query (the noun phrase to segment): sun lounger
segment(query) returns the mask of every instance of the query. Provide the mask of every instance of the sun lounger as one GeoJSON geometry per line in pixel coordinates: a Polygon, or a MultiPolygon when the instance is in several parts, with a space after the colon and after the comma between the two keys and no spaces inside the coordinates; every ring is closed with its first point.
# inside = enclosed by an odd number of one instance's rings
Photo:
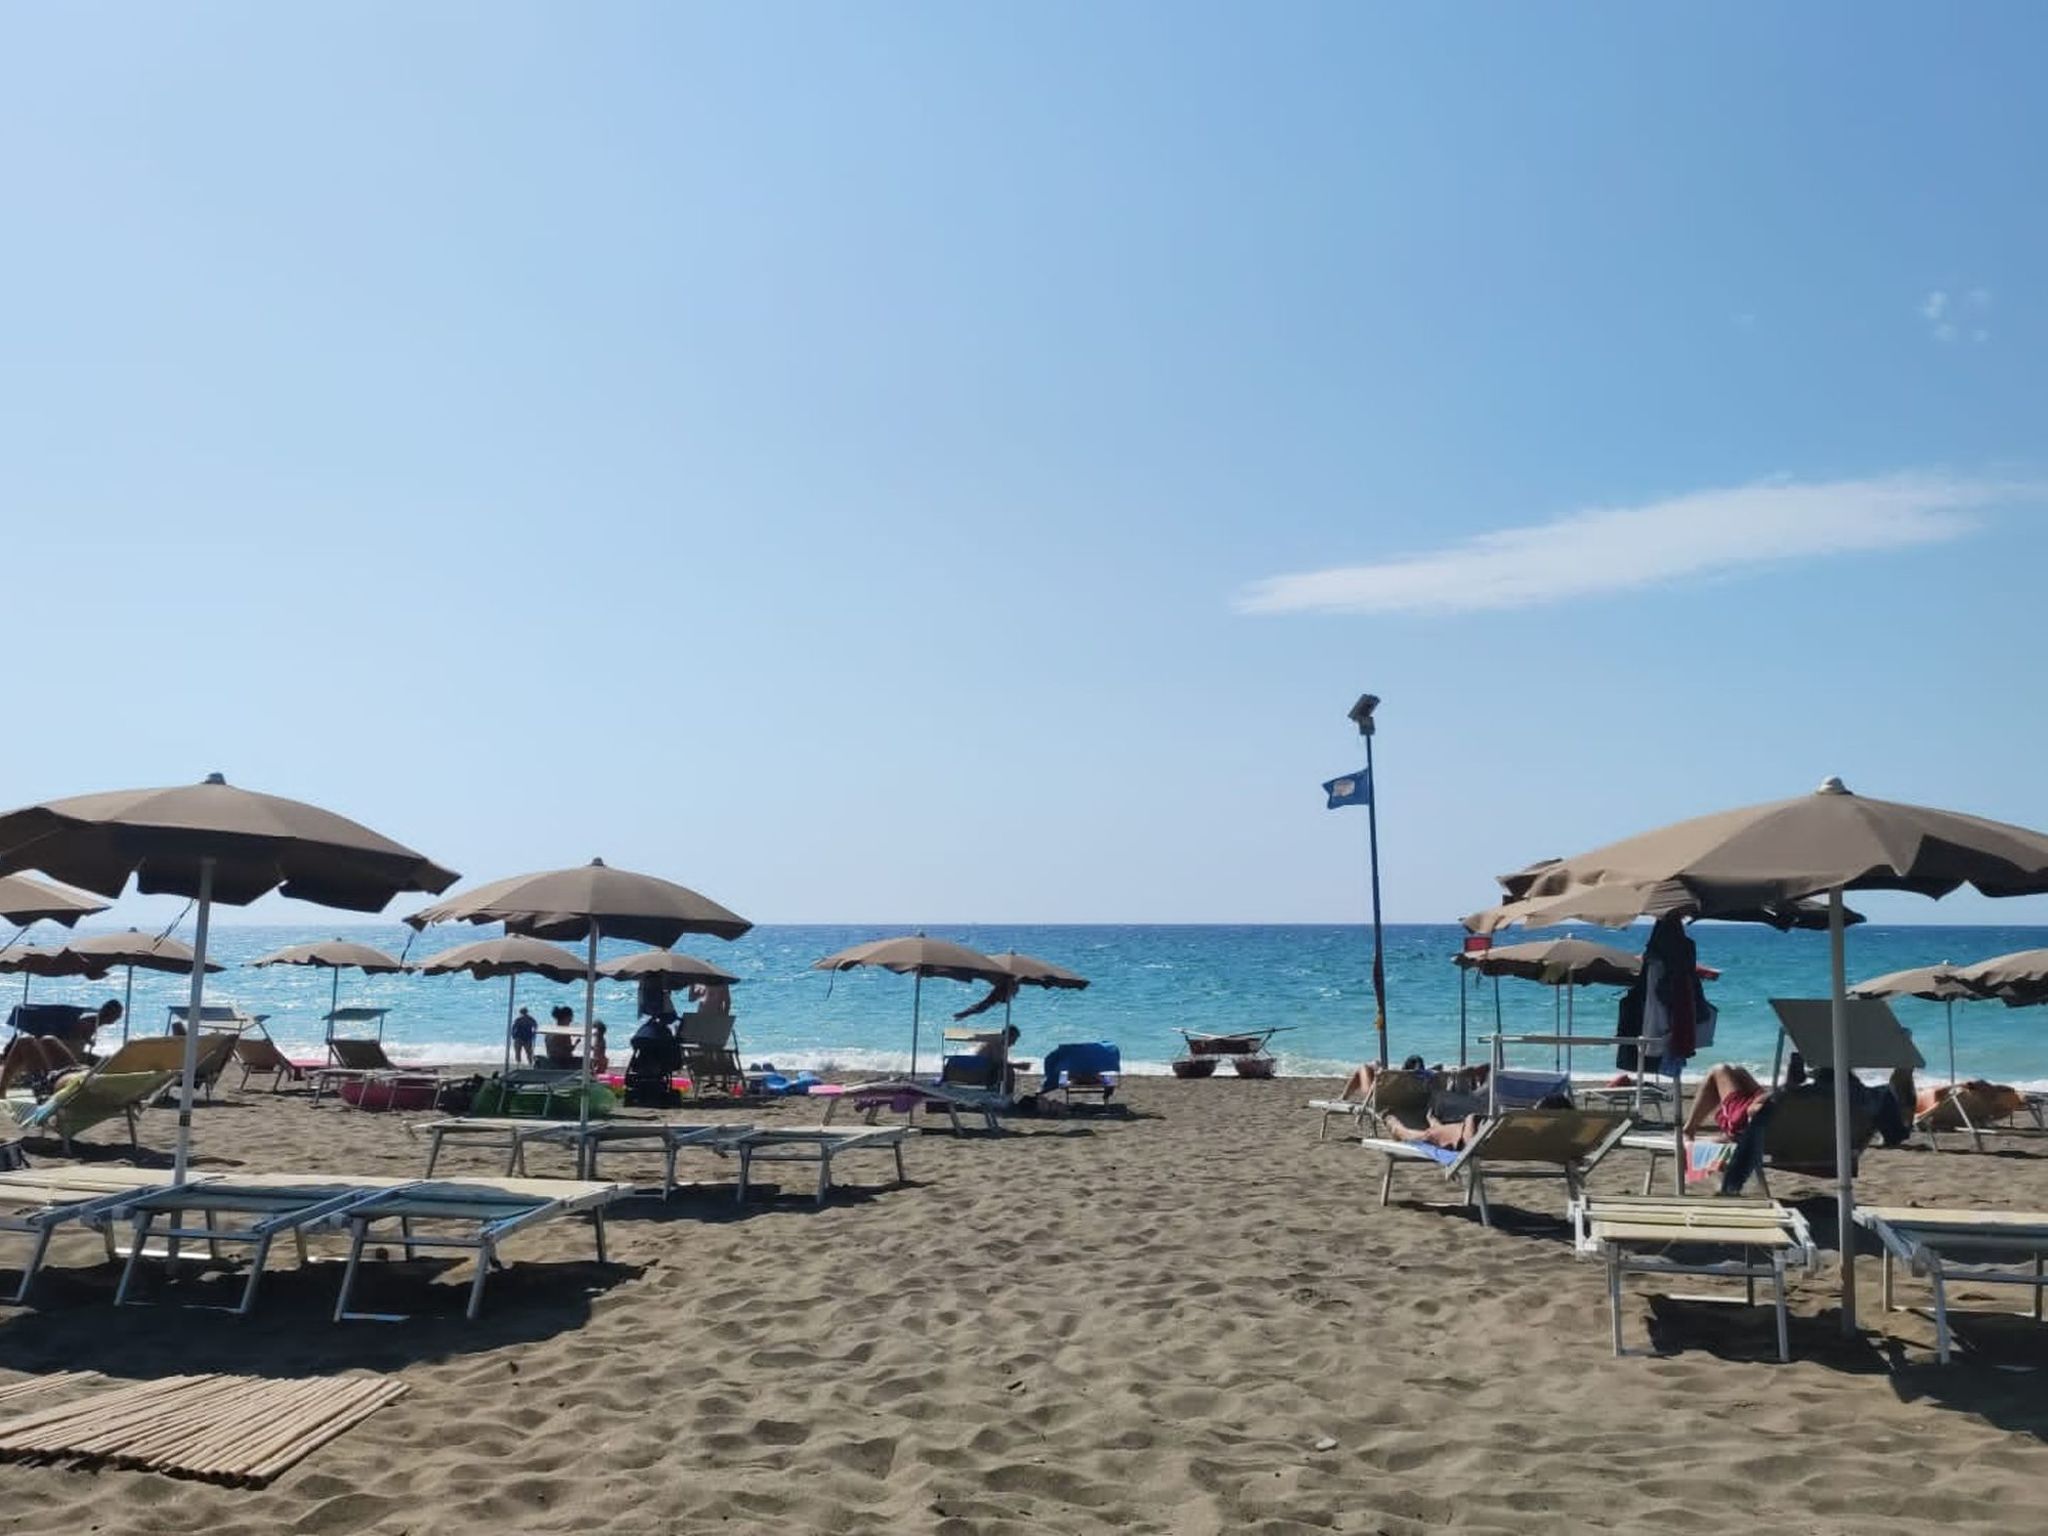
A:
{"type": "MultiPolygon", "coordinates": [[[[99,1075],[117,1076],[148,1072],[165,1073],[182,1078],[185,1044],[184,1036],[133,1037],[92,1069],[99,1075]]],[[[199,1037],[195,1065],[195,1086],[211,1103],[213,1087],[232,1059],[239,1035],[231,1032],[204,1031],[199,1037]]]]}
{"type": "Polygon", "coordinates": [[[738,1136],[726,1145],[741,1157],[737,1201],[744,1202],[755,1162],[816,1161],[818,1168],[815,1202],[822,1207],[830,1189],[832,1160],[852,1152],[893,1151],[897,1183],[906,1182],[902,1145],[912,1131],[906,1126],[835,1128],[827,1125],[762,1127],[738,1136]]]}
{"type": "Polygon", "coordinates": [[[268,1076],[271,1080],[271,1092],[276,1093],[286,1081],[299,1082],[304,1080],[304,1070],[284,1055],[277,1045],[265,1035],[237,1038],[233,1045],[233,1057],[243,1070],[237,1091],[246,1090],[251,1076],[268,1076]]]}
{"type": "MultiPolygon", "coordinates": [[[[1802,1173],[1817,1177],[1832,1177],[1835,1161],[1832,1102],[1816,1094],[1784,1098],[1775,1107],[1764,1131],[1763,1157],[1753,1174],[1760,1194],[1770,1199],[1769,1170],[1802,1173]]],[[[1630,1132],[1618,1143],[1622,1149],[1647,1154],[1642,1193],[1647,1197],[1654,1188],[1663,1162],[1676,1154],[1671,1130],[1630,1132]]],[[[1735,1145],[1715,1135],[1698,1136],[1693,1144],[1694,1168],[1705,1174],[1718,1172],[1733,1154],[1735,1145]]],[[[1859,1154],[1876,1137],[1875,1117],[1859,1110],[1852,1115],[1852,1148],[1859,1154]]],[[[1698,1181],[1705,1190],[1717,1189],[1719,1185],[1703,1177],[1698,1181]]]]}
{"type": "Polygon", "coordinates": [[[29,1236],[32,1245],[11,1302],[23,1303],[57,1230],[67,1224],[97,1225],[104,1238],[109,1263],[117,1258],[111,1223],[96,1223],[94,1219],[140,1194],[169,1185],[171,1171],[115,1167],[63,1167],[20,1169],[0,1174],[0,1230],[29,1236]]]}
{"type": "Polygon", "coordinates": [[[402,1320],[402,1314],[351,1311],[350,1302],[365,1245],[373,1229],[383,1223],[398,1223],[401,1245],[408,1261],[421,1249],[443,1249],[476,1254],[466,1314],[473,1321],[480,1313],[486,1281],[505,1240],[534,1225],[572,1215],[588,1215],[594,1230],[598,1262],[606,1262],[604,1218],[606,1206],[624,1192],[619,1185],[592,1181],[509,1179],[419,1180],[376,1191],[321,1218],[320,1225],[350,1231],[350,1246],[334,1320],[402,1320]]]}
{"type": "Polygon", "coordinates": [[[101,1219],[125,1219],[133,1223],[130,1251],[114,1304],[127,1304],[151,1233],[161,1219],[171,1261],[175,1262],[180,1242],[201,1241],[216,1260],[224,1243],[250,1248],[249,1272],[236,1313],[246,1315],[253,1307],[270,1249],[277,1236],[289,1234],[296,1244],[302,1264],[308,1259],[304,1237],[318,1222],[403,1181],[306,1174],[211,1179],[173,1186],[135,1196],[101,1219]],[[242,1218],[239,1224],[222,1226],[221,1217],[242,1218]]]}
{"type": "Polygon", "coordinates": [[[1464,1182],[1467,1203],[1477,1203],[1483,1225],[1492,1225],[1486,1185],[1489,1179],[1538,1177],[1562,1179],[1568,1198],[1577,1198],[1584,1178],[1629,1130],[1629,1116],[1611,1111],[1511,1109],[1481,1124],[1470,1143],[1458,1152],[1404,1140],[1365,1138],[1360,1144],[1386,1160],[1379,1204],[1388,1204],[1397,1168],[1421,1164],[1440,1170],[1446,1179],[1464,1182]]]}
{"type": "Polygon", "coordinates": [[[1371,1092],[1363,1098],[1320,1099],[1308,1101],[1307,1108],[1320,1113],[1319,1142],[1328,1140],[1330,1120],[1347,1116],[1361,1133],[1368,1127],[1384,1129],[1385,1121],[1392,1118],[1419,1125],[1425,1118],[1431,1106],[1431,1087],[1425,1074],[1390,1068],[1375,1075],[1371,1092]]]}
{"type": "Polygon", "coordinates": [[[1933,1294],[1937,1357],[1945,1365],[1952,1357],[1947,1285],[1951,1283],[2023,1285],[2033,1290],[2032,1318],[2043,1320],[2043,1294],[2048,1285],[2048,1212],[1857,1206],[1854,1219],[1878,1238],[1883,1250],[1882,1302],[1887,1311],[1893,1308],[1893,1270],[1895,1261],[1929,1280],[1933,1294]],[[2032,1261],[2024,1268],[2007,1267],[2015,1257],[2032,1261]]]}
{"type": "Polygon", "coordinates": [[[1736,1199],[1688,1200],[1678,1197],[1580,1196],[1569,1207],[1577,1253],[1606,1263],[1615,1355],[1622,1355],[1621,1291],[1626,1274],[1671,1274],[1744,1278],[1748,1303],[1754,1306],[1758,1279],[1772,1281],[1779,1359],[1790,1360],[1785,1272],[1789,1266],[1810,1267],[1814,1260],[1813,1243],[1802,1214],[1767,1200],[1736,1199]]]}
{"type": "Polygon", "coordinates": [[[2040,1112],[2033,1100],[2037,1097],[2003,1085],[1978,1085],[1960,1084],[1951,1091],[1944,1085],[1940,1095],[1928,1108],[1915,1112],[1912,1126],[1926,1134],[1931,1148],[1940,1151],[1943,1133],[1959,1133],[1967,1137],[1972,1151],[1984,1151],[1984,1137],[2023,1130],[2014,1123],[2021,1114],[2028,1115],[2040,1130],[2040,1112]]]}
{"type": "Polygon", "coordinates": [[[572,1124],[529,1140],[556,1142],[580,1148],[578,1160],[586,1178],[596,1179],[600,1151],[609,1148],[629,1149],[635,1143],[651,1145],[664,1159],[663,1199],[669,1198],[677,1187],[676,1168],[680,1152],[694,1148],[724,1153],[757,1128],[751,1124],[645,1121],[603,1121],[580,1126],[572,1124]]]}
{"type": "Polygon", "coordinates": [[[429,1137],[429,1147],[423,1177],[433,1178],[445,1141],[492,1150],[502,1148],[507,1152],[506,1176],[524,1174],[524,1147],[528,1140],[549,1138],[552,1133],[568,1132],[573,1137],[578,1122],[516,1117],[466,1116],[428,1122],[414,1128],[429,1137]]]}
{"type": "Polygon", "coordinates": [[[178,1078],[174,1072],[112,1072],[96,1069],[66,1078],[47,1099],[31,1107],[15,1110],[18,1101],[7,1101],[19,1131],[58,1137],[67,1153],[72,1152],[76,1136],[100,1123],[118,1118],[125,1123],[132,1152],[140,1154],[136,1115],[178,1078]]]}
{"type": "Polygon", "coordinates": [[[681,1073],[689,1078],[692,1097],[702,1096],[707,1088],[732,1095],[745,1092],[745,1075],[735,1041],[736,1016],[728,1012],[707,1012],[700,1010],[680,1015],[675,1029],[681,1058],[681,1073]]]}
{"type": "Polygon", "coordinates": [[[904,1115],[906,1124],[913,1123],[920,1108],[927,1112],[944,1111],[954,1132],[963,1132],[962,1113],[981,1116],[988,1131],[999,1131],[998,1109],[1002,1107],[997,1097],[944,1088],[908,1079],[890,1079],[847,1086],[844,1092],[829,1099],[824,1118],[828,1125],[842,1104],[851,1105],[868,1125],[875,1125],[884,1108],[904,1115]]]}

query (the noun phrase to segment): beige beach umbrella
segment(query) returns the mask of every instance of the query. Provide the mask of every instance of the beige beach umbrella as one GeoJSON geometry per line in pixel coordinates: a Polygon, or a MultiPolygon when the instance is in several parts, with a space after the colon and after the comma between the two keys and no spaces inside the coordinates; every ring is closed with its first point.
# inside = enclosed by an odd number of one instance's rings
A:
{"type": "Polygon", "coordinates": [[[508,935],[500,938],[467,944],[441,952],[413,967],[418,973],[430,975],[465,974],[480,980],[508,978],[508,993],[503,1070],[510,1070],[518,977],[533,974],[560,983],[586,979],[588,968],[583,958],[557,945],[522,935],[508,935]]]}
{"type": "Polygon", "coordinates": [[[46,919],[73,927],[81,918],[105,911],[110,903],[19,873],[0,876],[0,920],[24,926],[46,919]]]}
{"type": "MultiPolygon", "coordinates": [[[[171,974],[191,975],[196,958],[192,948],[167,934],[153,936],[132,928],[122,932],[101,934],[67,940],[63,948],[75,954],[126,969],[126,982],[123,1002],[122,1037],[124,1042],[130,1037],[133,981],[137,968],[171,974]]],[[[206,967],[208,974],[218,974],[227,967],[209,960],[206,967]]]]}
{"type": "Polygon", "coordinates": [[[2048,948],[2036,948],[2002,955],[1951,969],[1950,976],[1977,997],[1996,997],[2012,1006],[2027,1006],[2048,1001],[2048,948]]]}
{"type": "Polygon", "coordinates": [[[635,981],[648,977],[658,977],[672,987],[699,984],[733,985],[741,982],[739,976],[702,959],[665,949],[653,949],[603,962],[598,966],[599,974],[608,978],[635,981]]]}
{"type": "Polygon", "coordinates": [[[913,1029],[910,1072],[916,1074],[920,1038],[922,981],[929,976],[968,982],[1014,979],[999,961],[959,943],[918,934],[867,942],[847,948],[814,962],[811,969],[836,972],[859,968],[876,968],[913,976],[913,1029]]]}
{"type": "Polygon", "coordinates": [[[1951,1087],[1957,1082],[1954,1024],[1954,1005],[1957,1000],[1976,1000],[1986,995],[1960,979],[1956,968],[1943,964],[1893,972],[1850,985],[1847,995],[1853,999],[1895,999],[1904,997],[1943,1002],[1945,1006],[1951,1087]]]}
{"type": "MultiPolygon", "coordinates": [[[[1829,911],[1833,1055],[1848,1060],[1843,892],[1854,889],[1902,890],[1938,897],[1967,884],[1990,896],[2048,893],[2048,834],[1969,815],[1857,796],[1832,777],[1811,794],[1688,820],[1505,879],[1511,896],[1544,897],[1593,884],[1679,882],[1699,901],[1703,915],[1797,901],[1825,893],[1829,911]]],[[[1834,1074],[1838,1215],[1843,1329],[1856,1330],[1854,1193],[1848,1072],[1834,1074]]]]}
{"type": "Polygon", "coordinates": [[[589,1107],[590,1043],[601,936],[666,947],[688,934],[706,934],[732,940],[750,930],[752,923],[701,894],[666,879],[608,866],[600,858],[587,865],[512,877],[485,885],[414,913],[405,920],[417,928],[438,922],[503,923],[508,933],[557,940],[585,939],[588,947],[579,1124],[587,1124],[589,1107]]]}
{"type": "Polygon", "coordinates": [[[332,1056],[335,1018],[338,1011],[339,976],[344,969],[358,970],[367,975],[394,974],[406,969],[402,961],[370,945],[337,937],[333,939],[287,947],[261,956],[247,963],[256,968],[287,966],[330,970],[331,976],[330,1010],[326,1022],[326,1043],[332,1056]]]}
{"type": "Polygon", "coordinates": [[[132,877],[141,893],[191,896],[197,903],[190,1012],[196,1026],[186,1031],[174,1180],[184,1182],[189,1161],[191,1121],[211,907],[218,900],[242,906],[271,891],[353,911],[377,912],[402,891],[443,891],[456,877],[424,856],[339,815],[299,802],[239,789],[215,773],[200,784],[171,788],[113,792],[45,802],[0,815],[0,874],[35,868],[100,895],[117,897],[132,877]]]}
{"type": "MultiPolygon", "coordinates": [[[[1089,986],[1089,981],[1077,973],[1044,960],[1014,951],[1006,951],[988,956],[1020,985],[1028,985],[1050,990],[1082,990],[1089,986]]],[[[1012,998],[1006,997],[1004,1001],[1004,1020],[1006,1032],[1010,1025],[1012,998]]]]}
{"type": "MultiPolygon", "coordinates": [[[[1490,934],[1515,925],[1535,928],[1578,922],[1607,927],[1625,927],[1643,917],[1674,915],[1695,920],[1703,914],[1700,900],[1678,881],[1660,881],[1646,884],[1623,882],[1575,887],[1550,896],[1514,898],[1466,917],[1462,923],[1471,933],[1490,934]]],[[[1820,931],[1828,927],[1825,902],[1799,901],[1716,908],[1714,920],[1767,924],[1782,931],[1797,929],[1820,931]]],[[[1864,921],[1860,913],[1845,912],[1845,922],[1852,925],[1864,921]]],[[[1503,883],[1520,878],[1520,873],[1502,877],[1503,883]]]]}

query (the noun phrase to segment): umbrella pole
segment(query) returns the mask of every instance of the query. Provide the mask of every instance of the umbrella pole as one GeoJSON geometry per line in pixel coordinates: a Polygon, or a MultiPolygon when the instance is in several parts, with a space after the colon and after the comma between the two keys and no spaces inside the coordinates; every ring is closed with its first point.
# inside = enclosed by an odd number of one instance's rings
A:
{"type": "MultiPolygon", "coordinates": [[[[1553,987],[1553,1036],[1559,1035],[1561,1028],[1561,1015],[1563,988],[1553,987]]],[[[1554,1070],[1563,1070],[1563,1048],[1561,1042],[1554,1040],[1554,1070]]]]}
{"type": "Polygon", "coordinates": [[[1466,969],[1460,968],[1460,1021],[1459,1044],[1459,1064],[1462,1069],[1468,1064],[1468,1010],[1467,1006],[1468,988],[1468,975],[1466,969]]]}
{"type": "Polygon", "coordinates": [[[1847,1015],[1843,890],[1838,886],[1829,890],[1828,903],[1831,983],[1830,989],[1835,1151],[1837,1166],[1838,1244],[1842,1332],[1852,1338],[1858,1333],[1856,1314],[1854,1191],[1850,1113],[1850,1080],[1847,1015]]]}
{"type": "Polygon", "coordinates": [[[1571,1043],[1571,1038],[1575,1032],[1575,989],[1568,985],[1565,992],[1566,1006],[1566,1038],[1564,1067],[1568,1081],[1568,1089],[1573,1067],[1573,1049],[1571,1043]]]}
{"type": "Polygon", "coordinates": [[[328,1035],[332,1037],[335,1025],[335,1015],[338,1011],[338,995],[339,967],[334,967],[331,972],[332,979],[330,1001],[330,1010],[328,1022],[328,1035]]]}
{"type": "Polygon", "coordinates": [[[1956,1087],[1958,1079],[1956,1062],[1953,1020],[1954,1000],[1950,998],[1945,1000],[1947,1019],[1948,1050],[1950,1069],[1950,1085],[1952,1090],[1956,1087]]]}
{"type": "Polygon", "coordinates": [[[132,995],[134,967],[131,963],[126,969],[126,984],[124,994],[123,1017],[123,1044],[128,1043],[132,1010],[132,995]]]}
{"type": "Polygon", "coordinates": [[[595,986],[598,960],[599,922],[593,917],[589,933],[586,975],[586,998],[581,1059],[582,1092],[579,1097],[579,1131],[577,1165],[579,1179],[587,1176],[587,1160],[588,1144],[585,1134],[589,1120],[591,1089],[591,1044],[595,986]]]}
{"type": "Polygon", "coordinates": [[[200,860],[193,961],[182,1065],[178,1125],[174,1157],[173,1184],[185,1184],[190,1156],[191,1127],[204,989],[207,949],[215,858],[205,856],[200,860]]]}
{"type": "Polygon", "coordinates": [[[913,1013],[913,1037],[909,1076],[914,1079],[917,1071],[921,1008],[921,993],[922,971],[914,972],[913,1013]]]}

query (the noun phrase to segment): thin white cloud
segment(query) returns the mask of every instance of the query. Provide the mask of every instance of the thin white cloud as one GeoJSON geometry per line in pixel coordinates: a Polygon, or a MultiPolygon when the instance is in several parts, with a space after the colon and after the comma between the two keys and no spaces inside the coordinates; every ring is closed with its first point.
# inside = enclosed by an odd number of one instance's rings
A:
{"type": "Polygon", "coordinates": [[[1989,307],[1992,301],[1992,294],[1988,288],[1980,286],[1969,290],[1965,297],[1966,303],[1972,307],[1981,309],[1989,307]]]}
{"type": "Polygon", "coordinates": [[[1900,475],[1804,484],[1781,479],[1740,487],[1696,492],[1637,507],[1584,511],[1546,523],[1482,534],[1439,551],[1261,580],[1238,595],[1234,606],[1242,613],[1447,613],[1520,608],[1659,585],[1691,577],[1841,554],[1931,544],[1962,537],[1978,524],[1971,511],[2002,503],[2041,499],[2045,487],[1935,474],[1900,475]]]}
{"type": "Polygon", "coordinates": [[[1948,310],[1949,296],[1944,290],[1933,290],[1927,294],[1921,306],[1920,313],[1930,321],[1939,321],[1948,310]]]}
{"type": "Polygon", "coordinates": [[[1942,342],[1949,342],[1955,340],[1957,334],[1957,329],[1953,324],[1946,322],[1935,324],[1931,333],[1936,340],[1942,342]]]}

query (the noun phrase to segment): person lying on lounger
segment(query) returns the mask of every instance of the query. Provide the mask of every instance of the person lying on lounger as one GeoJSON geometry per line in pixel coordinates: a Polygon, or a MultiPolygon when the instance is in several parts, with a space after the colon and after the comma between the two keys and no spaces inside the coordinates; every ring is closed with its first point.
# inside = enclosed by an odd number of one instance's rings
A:
{"type": "MultiPolygon", "coordinates": [[[[1382,1069],[1370,1062],[1359,1066],[1347,1080],[1339,1097],[1345,1100],[1365,1100],[1370,1098],[1375,1084],[1382,1069]]],[[[1429,1071],[1421,1055],[1412,1055],[1403,1060],[1398,1070],[1407,1073],[1427,1075],[1429,1071]]]]}
{"type": "Polygon", "coordinates": [[[1720,1132],[1731,1140],[1738,1137],[1765,1102],[1769,1091],[1749,1070],[1737,1064],[1725,1063],[1712,1067],[1701,1081],[1683,1128],[1683,1134],[1687,1141],[1697,1137],[1710,1120],[1720,1132]]]}

